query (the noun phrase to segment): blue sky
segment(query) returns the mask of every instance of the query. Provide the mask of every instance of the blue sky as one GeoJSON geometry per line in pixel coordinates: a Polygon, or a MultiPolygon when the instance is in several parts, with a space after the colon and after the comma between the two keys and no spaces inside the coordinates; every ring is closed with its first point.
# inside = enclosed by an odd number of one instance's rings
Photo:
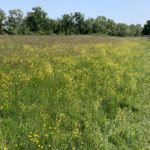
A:
{"type": "Polygon", "coordinates": [[[81,12],[87,17],[105,16],[116,21],[117,22],[123,22],[128,24],[132,24],[132,23],[136,24],[138,23],[143,24],[149,19],[150,21],[150,0],[0,0],[0,8],[7,12],[8,12],[9,9],[20,8],[23,10],[24,14],[32,9],[32,7],[39,6],[40,6],[48,13],[49,17],[54,18],[59,18],[65,13],[69,13],[79,11],[81,12]]]}

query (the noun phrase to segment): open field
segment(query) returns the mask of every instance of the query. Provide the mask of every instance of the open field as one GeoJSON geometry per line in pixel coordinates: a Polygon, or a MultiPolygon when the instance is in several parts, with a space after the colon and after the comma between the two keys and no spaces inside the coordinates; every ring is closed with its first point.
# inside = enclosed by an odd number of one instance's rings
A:
{"type": "Polygon", "coordinates": [[[1,36],[0,39],[0,150],[36,150],[40,149],[49,150],[150,150],[150,39],[144,38],[119,38],[80,36],[48,37],[44,36],[39,37],[33,36],[1,36]]]}

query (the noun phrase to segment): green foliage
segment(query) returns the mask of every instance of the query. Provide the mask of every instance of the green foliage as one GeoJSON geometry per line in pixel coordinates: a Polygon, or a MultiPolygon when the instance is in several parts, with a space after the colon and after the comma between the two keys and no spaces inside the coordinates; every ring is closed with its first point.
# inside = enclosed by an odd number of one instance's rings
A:
{"type": "Polygon", "coordinates": [[[142,32],[143,35],[150,35],[150,20],[146,22],[148,23],[144,25],[144,28],[142,32]]]}
{"type": "Polygon", "coordinates": [[[84,29],[83,30],[84,34],[92,34],[94,30],[93,29],[95,20],[93,18],[89,18],[85,20],[84,25],[84,29]]]}
{"type": "Polygon", "coordinates": [[[0,35],[3,31],[4,23],[5,17],[6,19],[5,13],[1,8],[0,10],[0,35]]]}
{"type": "Polygon", "coordinates": [[[79,35],[77,34],[83,34],[84,28],[84,15],[79,12],[75,12],[73,17],[74,19],[74,26],[75,34],[79,35]]]}
{"type": "Polygon", "coordinates": [[[101,33],[106,34],[107,30],[106,32],[107,28],[107,18],[103,16],[98,16],[95,21],[94,28],[94,33],[101,33]]]}
{"type": "Polygon", "coordinates": [[[14,10],[9,10],[9,17],[8,15],[5,25],[6,23],[7,32],[10,34],[22,34],[21,29],[22,31],[23,19],[23,12],[19,9],[12,9],[14,10]]]}
{"type": "Polygon", "coordinates": [[[49,19],[47,17],[47,13],[43,11],[41,7],[36,7],[32,8],[33,11],[32,12],[28,12],[26,19],[25,17],[25,22],[30,31],[34,33],[38,32],[42,32],[42,31],[44,32],[47,28],[48,25],[49,27],[49,19]]]}
{"type": "MultiPolygon", "coordinates": [[[[104,16],[98,16],[96,19],[92,18],[85,19],[84,15],[79,12],[77,12],[69,14],[65,14],[59,19],[52,19],[48,17],[46,12],[40,7],[34,7],[31,12],[28,12],[26,17],[23,17],[23,12],[19,9],[9,10],[9,15],[5,21],[5,14],[1,9],[0,12],[0,17],[1,15],[0,24],[0,33],[4,32],[4,31],[9,34],[23,34],[48,35],[56,34],[59,35],[84,35],[91,34],[100,35],[121,36],[141,36],[141,33],[143,28],[139,24],[135,25],[129,25],[122,23],[116,23],[112,20],[107,18],[104,16]]],[[[145,29],[143,30],[143,34],[148,34],[147,29],[147,25],[145,25],[145,29]]]]}
{"type": "Polygon", "coordinates": [[[63,31],[65,35],[71,35],[73,32],[73,24],[74,26],[73,19],[73,15],[71,14],[72,15],[64,14],[61,21],[61,27],[62,33],[63,31]]]}
{"type": "Polygon", "coordinates": [[[121,37],[128,36],[129,36],[130,30],[127,25],[123,23],[118,23],[120,24],[117,24],[115,31],[115,35],[118,36],[123,36],[121,37]]]}
{"type": "Polygon", "coordinates": [[[0,150],[38,150],[42,149],[47,150],[143,150],[149,149],[150,121],[150,103],[149,99],[150,67],[149,63],[150,49],[150,44],[149,39],[139,38],[103,38],[96,36],[63,36],[59,37],[37,36],[1,36],[0,39],[0,150]]]}

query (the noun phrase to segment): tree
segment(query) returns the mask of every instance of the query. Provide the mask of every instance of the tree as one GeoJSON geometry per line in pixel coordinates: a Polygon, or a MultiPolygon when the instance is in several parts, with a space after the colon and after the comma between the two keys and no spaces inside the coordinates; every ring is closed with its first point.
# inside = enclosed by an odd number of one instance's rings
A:
{"type": "Polygon", "coordinates": [[[107,27],[106,29],[107,25],[107,18],[104,16],[98,16],[95,21],[94,26],[94,33],[99,33],[106,34],[107,32],[107,27]]]}
{"type": "Polygon", "coordinates": [[[130,32],[130,36],[136,36],[136,25],[132,24],[129,26],[130,32]]]}
{"type": "Polygon", "coordinates": [[[109,19],[108,18],[106,25],[107,31],[105,32],[109,35],[113,36],[115,34],[116,24],[113,20],[109,19]]]}
{"type": "Polygon", "coordinates": [[[5,18],[6,20],[5,13],[1,8],[0,11],[0,35],[3,31],[4,23],[5,18]]]}
{"type": "Polygon", "coordinates": [[[76,35],[83,34],[87,35],[88,34],[100,34],[114,36],[140,36],[141,34],[146,35],[150,35],[150,19],[145,25],[143,29],[140,24],[134,25],[135,24],[128,25],[124,23],[116,23],[112,20],[107,18],[104,16],[99,16],[95,19],[96,18],[91,18],[85,19],[84,15],[79,12],[75,12],[74,14],[65,14],[59,19],[52,19],[48,17],[46,12],[40,7],[35,7],[31,9],[33,10],[29,12],[28,12],[26,17],[23,16],[23,12],[19,9],[14,9],[9,11],[9,13],[8,17],[5,16],[5,12],[4,11],[0,9],[0,34],[5,32],[9,34],[31,34],[48,35],[55,34],[70,35],[74,34],[76,35]]]}
{"type": "Polygon", "coordinates": [[[60,19],[56,19],[58,20],[53,20],[53,33],[56,34],[61,34],[62,30],[61,20],[62,21],[61,19],[60,19]]]}
{"type": "Polygon", "coordinates": [[[135,36],[141,36],[141,35],[143,28],[140,24],[137,24],[136,27],[136,32],[135,36]]]}
{"type": "Polygon", "coordinates": [[[67,35],[71,35],[73,32],[73,24],[74,26],[73,19],[73,15],[71,14],[72,15],[64,14],[62,18],[61,23],[62,31],[67,35]]]}
{"type": "Polygon", "coordinates": [[[144,35],[150,35],[150,20],[148,20],[146,24],[144,26],[142,33],[144,35]]]}
{"type": "Polygon", "coordinates": [[[56,32],[57,28],[57,24],[55,20],[47,18],[47,20],[45,24],[45,26],[43,26],[44,30],[44,32],[48,35],[50,35],[56,32]]]}
{"type": "Polygon", "coordinates": [[[122,36],[120,37],[129,36],[130,32],[130,30],[127,24],[121,23],[119,23],[116,25],[115,34],[113,35],[118,36],[122,36]]]}
{"type": "Polygon", "coordinates": [[[30,31],[35,33],[44,31],[46,30],[45,28],[49,23],[49,19],[47,17],[47,13],[43,11],[41,7],[34,7],[33,9],[32,7],[32,12],[28,12],[27,16],[25,20],[26,24],[30,31]]]}
{"type": "Polygon", "coordinates": [[[77,34],[83,34],[84,28],[84,15],[79,12],[75,12],[73,16],[74,24],[74,28],[75,32],[74,30],[75,34],[79,35],[77,34]]]}
{"type": "Polygon", "coordinates": [[[88,18],[90,19],[86,19],[84,23],[84,34],[92,34],[93,33],[94,19],[92,18],[88,18]]]}
{"type": "Polygon", "coordinates": [[[20,33],[22,29],[20,28],[22,28],[23,18],[23,12],[19,9],[12,9],[14,10],[9,10],[9,15],[6,22],[8,32],[11,34],[23,34],[21,33],[20,33]]]}

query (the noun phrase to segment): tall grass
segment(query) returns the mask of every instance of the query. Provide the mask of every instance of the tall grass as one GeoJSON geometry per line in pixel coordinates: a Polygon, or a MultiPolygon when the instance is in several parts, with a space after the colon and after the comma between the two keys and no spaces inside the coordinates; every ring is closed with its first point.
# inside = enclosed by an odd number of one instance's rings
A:
{"type": "Polygon", "coordinates": [[[150,143],[149,135],[150,135],[149,117],[150,113],[149,108],[150,104],[149,100],[150,94],[149,90],[150,82],[150,48],[149,39],[132,39],[90,37],[58,37],[4,36],[0,38],[0,149],[5,150],[35,150],[39,149],[50,150],[148,150],[150,143]]]}

